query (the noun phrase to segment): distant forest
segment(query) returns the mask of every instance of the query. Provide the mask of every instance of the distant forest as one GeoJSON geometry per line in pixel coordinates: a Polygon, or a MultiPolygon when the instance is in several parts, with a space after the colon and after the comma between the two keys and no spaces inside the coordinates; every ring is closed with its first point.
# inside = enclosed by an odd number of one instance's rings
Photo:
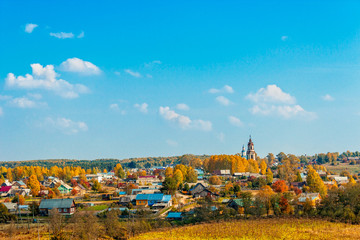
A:
{"type": "Polygon", "coordinates": [[[156,166],[165,166],[173,164],[178,164],[187,160],[188,159],[198,158],[202,160],[211,157],[208,155],[192,155],[188,154],[183,156],[161,157],[150,157],[140,158],[118,159],[107,159],[85,160],[63,159],[34,160],[22,161],[8,161],[0,162],[0,167],[14,168],[20,166],[38,166],[50,168],[53,166],[63,167],[68,166],[80,166],[81,168],[88,169],[97,168],[102,170],[106,169],[109,171],[113,169],[119,162],[123,168],[148,168],[156,166]]]}

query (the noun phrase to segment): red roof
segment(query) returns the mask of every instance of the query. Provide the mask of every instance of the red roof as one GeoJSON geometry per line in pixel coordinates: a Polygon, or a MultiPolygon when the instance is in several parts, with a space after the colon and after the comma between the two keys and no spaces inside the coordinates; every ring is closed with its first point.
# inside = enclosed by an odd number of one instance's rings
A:
{"type": "Polygon", "coordinates": [[[2,193],[6,193],[9,192],[12,186],[4,186],[0,188],[0,192],[2,193]]]}
{"type": "Polygon", "coordinates": [[[155,176],[139,176],[139,178],[155,178],[155,176]]]}

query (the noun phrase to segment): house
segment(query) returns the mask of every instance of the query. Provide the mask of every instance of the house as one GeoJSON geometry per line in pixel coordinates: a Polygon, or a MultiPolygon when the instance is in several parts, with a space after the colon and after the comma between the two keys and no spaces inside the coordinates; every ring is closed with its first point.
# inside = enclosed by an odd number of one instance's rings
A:
{"type": "Polygon", "coordinates": [[[195,195],[194,194],[202,191],[207,188],[201,183],[197,183],[196,185],[189,190],[191,195],[195,195]]]}
{"type": "Polygon", "coordinates": [[[305,204],[307,199],[311,201],[311,205],[314,207],[317,206],[315,205],[321,201],[321,197],[319,193],[301,193],[298,199],[298,203],[299,205],[303,205],[305,204]]]}
{"type": "Polygon", "coordinates": [[[205,197],[211,197],[209,198],[214,199],[218,197],[219,197],[219,195],[207,189],[203,189],[202,191],[194,193],[193,196],[194,198],[205,197]]]}
{"type": "Polygon", "coordinates": [[[345,177],[340,176],[338,177],[334,177],[334,179],[337,183],[338,184],[345,184],[349,182],[349,181],[348,177],[344,176],[345,177]]]}
{"type": "Polygon", "coordinates": [[[147,184],[157,182],[162,182],[155,176],[139,176],[137,180],[136,181],[137,184],[147,184]]]}
{"type": "Polygon", "coordinates": [[[2,186],[0,189],[0,196],[2,197],[6,197],[11,195],[11,192],[12,186],[2,186]]]}
{"type": "Polygon", "coordinates": [[[153,194],[140,194],[136,195],[136,205],[139,206],[144,206],[144,207],[148,206],[152,206],[157,203],[164,203],[169,206],[171,206],[171,195],[165,195],[161,193],[157,193],[153,194]]]}
{"type": "Polygon", "coordinates": [[[132,198],[131,196],[123,196],[125,197],[120,197],[119,201],[119,205],[122,206],[126,206],[131,203],[133,199],[132,198]]]}
{"type": "Polygon", "coordinates": [[[291,186],[295,188],[296,187],[300,189],[302,189],[306,184],[306,182],[291,182],[291,186]]]}
{"type": "Polygon", "coordinates": [[[242,199],[233,199],[229,201],[228,206],[236,210],[237,212],[240,208],[241,209],[243,210],[244,208],[244,204],[242,199]]]}
{"type": "Polygon", "coordinates": [[[166,215],[166,219],[171,220],[181,220],[182,218],[182,213],[180,212],[169,212],[167,216],[166,215]]]}
{"type": "Polygon", "coordinates": [[[9,213],[16,213],[17,209],[17,203],[5,202],[3,203],[8,210],[9,213]]]}
{"type": "Polygon", "coordinates": [[[60,192],[62,194],[69,194],[71,192],[72,188],[73,187],[71,187],[67,184],[62,182],[58,188],[57,188],[60,192]]]}
{"type": "Polygon", "coordinates": [[[79,195],[84,195],[86,192],[86,188],[80,184],[79,184],[72,189],[75,189],[79,195]]]}
{"type": "Polygon", "coordinates": [[[26,184],[22,181],[15,181],[12,183],[12,187],[13,186],[17,188],[27,188],[26,184]]]}
{"type": "Polygon", "coordinates": [[[49,211],[52,209],[58,209],[58,212],[62,214],[63,215],[70,215],[74,214],[76,210],[76,206],[74,200],[69,198],[67,199],[42,199],[39,207],[41,215],[49,215],[49,211]]]}
{"type": "Polygon", "coordinates": [[[222,170],[217,170],[213,171],[213,175],[228,176],[232,175],[231,174],[230,169],[226,169],[222,170]]]}
{"type": "Polygon", "coordinates": [[[232,175],[235,177],[253,177],[257,178],[262,176],[262,175],[258,173],[244,172],[236,172],[232,175]]]}

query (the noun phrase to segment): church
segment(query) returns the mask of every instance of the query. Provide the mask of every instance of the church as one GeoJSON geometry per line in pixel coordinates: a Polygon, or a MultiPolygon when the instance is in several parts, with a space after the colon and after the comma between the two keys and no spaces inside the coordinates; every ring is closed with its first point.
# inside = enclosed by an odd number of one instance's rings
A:
{"type": "Polygon", "coordinates": [[[252,141],[251,136],[250,136],[248,144],[248,148],[245,154],[245,149],[244,144],[242,148],[241,156],[247,159],[247,160],[251,159],[256,160],[256,153],[254,149],[254,143],[252,141]]]}

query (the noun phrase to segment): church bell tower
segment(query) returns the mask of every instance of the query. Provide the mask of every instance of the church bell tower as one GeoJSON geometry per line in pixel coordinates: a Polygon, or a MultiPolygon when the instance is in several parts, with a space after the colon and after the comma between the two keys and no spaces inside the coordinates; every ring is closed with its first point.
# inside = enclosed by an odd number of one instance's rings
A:
{"type": "Polygon", "coordinates": [[[251,159],[256,160],[256,153],[254,149],[254,143],[252,142],[251,135],[250,136],[248,144],[248,149],[246,155],[247,156],[247,160],[251,159]]]}

